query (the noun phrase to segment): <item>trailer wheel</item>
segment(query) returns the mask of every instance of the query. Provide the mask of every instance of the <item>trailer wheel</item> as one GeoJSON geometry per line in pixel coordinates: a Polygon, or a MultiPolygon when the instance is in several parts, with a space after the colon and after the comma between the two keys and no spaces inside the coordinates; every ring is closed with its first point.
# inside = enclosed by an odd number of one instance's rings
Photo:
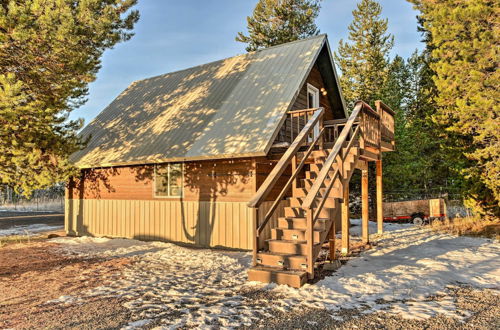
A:
{"type": "Polygon", "coordinates": [[[413,224],[417,226],[422,226],[424,222],[422,218],[418,216],[417,216],[413,218],[413,224]]]}

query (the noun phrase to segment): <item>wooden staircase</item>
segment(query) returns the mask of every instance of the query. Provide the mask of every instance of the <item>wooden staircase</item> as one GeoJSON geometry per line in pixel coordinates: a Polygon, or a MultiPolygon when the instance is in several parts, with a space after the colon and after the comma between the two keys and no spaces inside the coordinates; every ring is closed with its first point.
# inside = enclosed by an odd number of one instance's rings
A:
{"type": "Polygon", "coordinates": [[[349,120],[336,125],[328,126],[321,122],[323,109],[319,108],[314,111],[300,133],[270,173],[249,205],[255,209],[255,234],[253,266],[248,272],[249,281],[272,282],[297,287],[301,286],[314,276],[314,266],[323,244],[335,236],[335,232],[340,228],[341,211],[349,181],[365,148],[369,144],[362,130],[371,125],[365,125],[366,115],[376,118],[375,113],[366,103],[358,102],[349,120]],[[258,207],[268,194],[272,186],[291,164],[292,175],[263,219],[258,219],[258,207]],[[326,131],[331,128],[338,130],[341,125],[341,131],[330,148],[326,147],[324,136],[326,131]],[[284,199],[288,200],[288,205],[282,211],[283,217],[279,217],[275,223],[269,223],[271,216],[279,208],[279,202],[284,199]],[[319,135],[310,142],[311,130],[318,122],[322,126],[319,135]],[[270,237],[259,241],[266,226],[270,226],[270,237]]]}

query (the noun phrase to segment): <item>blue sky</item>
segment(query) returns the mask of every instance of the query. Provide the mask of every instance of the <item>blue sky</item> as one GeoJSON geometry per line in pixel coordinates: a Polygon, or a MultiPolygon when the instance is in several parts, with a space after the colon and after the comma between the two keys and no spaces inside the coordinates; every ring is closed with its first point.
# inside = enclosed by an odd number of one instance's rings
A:
{"type": "MultiPolygon", "coordinates": [[[[139,0],[138,8],[141,17],[134,30],[135,36],[127,42],[119,44],[113,49],[106,51],[102,59],[102,67],[95,80],[90,86],[90,92],[87,103],[72,113],[70,118],[84,118],[86,125],[133,81],[177,70],[244,53],[245,44],[234,41],[237,31],[246,32],[246,17],[251,14],[257,0],[139,0]]],[[[417,30],[416,12],[406,0],[380,0],[383,10],[382,16],[389,18],[389,32],[395,35],[395,46],[391,55],[398,54],[406,58],[417,48],[424,47],[420,42],[421,37],[417,30]]],[[[317,24],[322,33],[327,33],[333,51],[341,38],[347,39],[347,27],[352,19],[352,11],[358,2],[353,0],[324,0],[317,24]]]]}

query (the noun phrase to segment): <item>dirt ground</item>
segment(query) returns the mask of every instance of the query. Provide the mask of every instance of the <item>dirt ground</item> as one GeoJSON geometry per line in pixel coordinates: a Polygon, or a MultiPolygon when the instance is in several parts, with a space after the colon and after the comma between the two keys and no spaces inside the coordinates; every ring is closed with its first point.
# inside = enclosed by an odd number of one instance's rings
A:
{"type": "Polygon", "coordinates": [[[430,329],[455,329],[460,330],[470,329],[487,330],[500,329],[500,298],[495,290],[483,289],[476,289],[469,287],[459,287],[448,292],[456,300],[458,309],[472,312],[471,316],[466,317],[464,321],[439,315],[423,320],[411,320],[382,312],[363,314],[361,310],[344,309],[341,313],[344,320],[340,321],[333,319],[327,311],[319,309],[311,309],[299,310],[293,313],[277,313],[271,317],[263,320],[248,329],[264,328],[269,329],[340,329],[344,330],[355,329],[405,329],[409,330],[430,329]]]}
{"type": "Polygon", "coordinates": [[[37,328],[79,328],[83,329],[110,328],[115,328],[128,322],[128,311],[123,307],[120,299],[93,299],[85,302],[84,306],[76,304],[69,305],[51,304],[46,302],[64,295],[73,294],[97,286],[104,281],[111,280],[120,276],[120,271],[131,261],[124,258],[117,258],[109,260],[91,259],[82,259],[64,255],[58,252],[56,244],[45,242],[35,242],[9,245],[0,248],[0,328],[32,329],[37,328]]]}
{"type": "MultiPolygon", "coordinates": [[[[83,258],[61,253],[59,245],[46,240],[6,245],[0,248],[0,329],[10,328],[19,329],[120,329],[136,319],[130,310],[124,307],[125,299],[117,297],[113,298],[99,296],[89,297],[81,301],[66,303],[51,303],[50,301],[66,296],[78,296],[91,289],[122,278],[124,270],[133,265],[133,258],[118,257],[105,259],[101,258],[83,258]]],[[[500,297],[495,290],[457,286],[449,292],[456,302],[460,310],[472,312],[462,321],[440,315],[423,320],[410,320],[381,311],[364,315],[362,310],[341,310],[342,321],[334,319],[328,311],[319,309],[303,309],[290,313],[275,312],[271,317],[261,319],[259,323],[244,328],[287,329],[500,329],[500,297]]],[[[251,298],[254,294],[256,302],[264,297],[272,305],[274,297],[267,291],[258,290],[244,295],[251,298]]],[[[150,328],[162,324],[153,320],[143,328],[150,328]]],[[[367,247],[358,243],[355,249],[357,253],[367,247]]]]}

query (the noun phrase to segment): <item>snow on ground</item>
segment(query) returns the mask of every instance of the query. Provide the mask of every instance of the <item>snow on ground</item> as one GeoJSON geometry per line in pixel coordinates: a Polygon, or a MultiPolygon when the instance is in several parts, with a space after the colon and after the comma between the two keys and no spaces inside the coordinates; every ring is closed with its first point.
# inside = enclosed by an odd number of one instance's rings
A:
{"type": "MultiPolygon", "coordinates": [[[[170,243],[146,242],[122,239],[88,238],[59,238],[51,241],[61,243],[64,250],[68,253],[91,257],[131,256],[137,260],[125,271],[124,279],[90,290],[87,295],[119,296],[128,299],[126,306],[136,313],[137,321],[128,325],[132,328],[148,324],[148,320],[161,318],[164,326],[182,325],[196,326],[216,323],[226,327],[248,324],[271,315],[273,309],[285,311],[300,307],[324,308],[330,311],[333,318],[340,318],[339,308],[358,308],[366,314],[381,310],[408,318],[426,318],[439,313],[454,317],[461,317],[455,310],[455,303],[446,290],[449,286],[466,284],[478,287],[498,288],[500,276],[500,244],[487,239],[458,237],[432,232],[424,228],[398,224],[385,224],[386,233],[381,237],[373,236],[379,242],[376,247],[351,260],[332,275],[314,284],[308,284],[300,289],[246,281],[246,273],[251,257],[250,253],[185,248],[170,243]],[[248,294],[262,291],[262,295],[248,294]]],[[[359,220],[353,220],[352,235],[359,235],[359,220]]],[[[60,298],[59,303],[69,303],[75,300],[66,296],[60,298]]]]}
{"type": "Polygon", "coordinates": [[[36,233],[48,231],[52,231],[59,230],[64,228],[64,226],[52,226],[44,224],[32,224],[28,225],[20,225],[11,227],[7,229],[0,229],[0,237],[18,235],[30,236],[36,233]]]}

